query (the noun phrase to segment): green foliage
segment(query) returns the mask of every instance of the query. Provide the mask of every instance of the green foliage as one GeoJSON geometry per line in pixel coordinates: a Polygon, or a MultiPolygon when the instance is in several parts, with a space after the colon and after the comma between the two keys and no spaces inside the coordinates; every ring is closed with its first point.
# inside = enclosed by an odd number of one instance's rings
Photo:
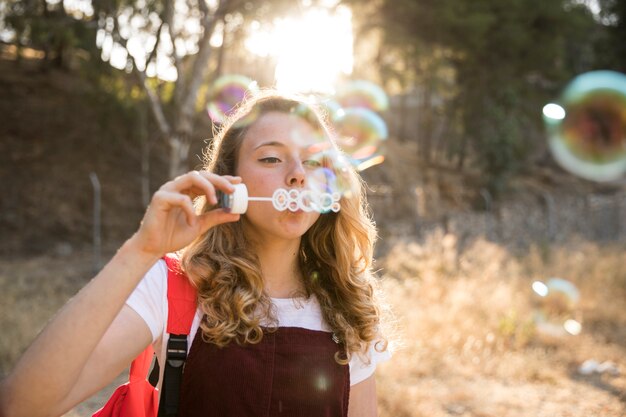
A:
{"type": "MultiPolygon", "coordinates": [[[[598,44],[609,37],[609,31],[624,30],[624,23],[609,28],[601,24],[585,6],[568,1],[522,0],[381,0],[375,13],[383,36],[384,54],[395,54],[406,64],[400,85],[406,85],[406,80],[414,80],[413,89],[428,90],[441,97],[446,93],[441,89],[450,83],[440,77],[450,77],[447,72],[429,73],[434,68],[452,68],[454,96],[444,102],[450,115],[449,120],[460,124],[449,131],[460,131],[469,147],[451,144],[448,148],[462,153],[471,148],[473,155],[455,155],[462,160],[473,161],[486,175],[486,185],[495,193],[505,189],[508,179],[528,163],[526,159],[543,129],[539,115],[541,107],[556,96],[565,83],[578,73],[595,69],[599,61],[598,44]],[[434,61],[438,65],[425,65],[434,61]]],[[[624,15],[624,1],[603,0],[615,15],[624,15]]],[[[385,75],[392,76],[399,73],[383,68],[385,75]]],[[[619,48],[613,44],[616,50],[626,45],[623,34],[619,48]]]]}
{"type": "Polygon", "coordinates": [[[95,41],[95,29],[88,18],[71,15],[67,13],[62,2],[55,4],[50,4],[46,2],[35,2],[26,0],[10,1],[5,7],[4,23],[6,27],[14,30],[16,35],[15,43],[19,46],[25,46],[43,50],[45,54],[45,65],[53,65],[60,68],[67,68],[80,62],[78,57],[82,56],[83,61],[89,61],[98,56],[95,41]],[[79,49],[83,54],[78,53],[79,49]]]}
{"type": "Polygon", "coordinates": [[[595,46],[598,51],[599,59],[598,68],[607,68],[626,73],[626,2],[622,0],[599,0],[601,7],[600,20],[603,26],[603,30],[598,37],[599,38],[595,46]]]}

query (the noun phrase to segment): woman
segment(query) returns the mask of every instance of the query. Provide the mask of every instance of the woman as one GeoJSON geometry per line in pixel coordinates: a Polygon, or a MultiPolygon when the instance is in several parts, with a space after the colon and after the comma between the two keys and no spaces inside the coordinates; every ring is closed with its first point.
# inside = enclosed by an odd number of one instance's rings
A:
{"type": "Polygon", "coordinates": [[[387,358],[385,338],[380,335],[380,311],[374,298],[374,281],[370,270],[375,229],[365,211],[362,186],[354,171],[342,169],[339,178],[352,191],[341,197],[341,211],[322,214],[312,210],[279,211],[266,202],[251,202],[244,216],[217,207],[218,192],[233,193],[235,184],[245,183],[251,196],[270,196],[277,188],[303,190],[309,187],[321,168],[335,170],[327,179],[338,173],[328,155],[335,147],[322,117],[302,100],[267,92],[249,100],[221,130],[207,156],[206,170],[187,173],[163,185],[154,195],[137,232],[127,240],[103,270],[64,307],[32,344],[2,385],[0,400],[2,416],[59,416],[110,383],[151,342],[162,359],[167,315],[165,254],[181,250],[181,267],[198,291],[198,308],[189,339],[190,352],[182,382],[179,416],[215,413],[222,416],[257,415],[260,410],[270,410],[270,415],[376,416],[375,363],[387,358]],[[271,355],[266,348],[271,339],[271,355]],[[319,158],[319,149],[327,151],[319,158]]]}

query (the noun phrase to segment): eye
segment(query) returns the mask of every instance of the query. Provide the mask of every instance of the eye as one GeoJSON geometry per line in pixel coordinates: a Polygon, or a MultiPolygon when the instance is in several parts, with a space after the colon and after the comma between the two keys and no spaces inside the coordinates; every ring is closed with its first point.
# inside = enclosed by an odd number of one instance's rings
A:
{"type": "Polygon", "coordinates": [[[313,159],[309,159],[304,161],[303,160],[303,165],[312,168],[318,168],[322,166],[321,162],[317,160],[313,159]]]}
{"type": "Polygon", "coordinates": [[[265,157],[260,159],[259,160],[259,161],[267,164],[276,164],[281,162],[281,160],[279,158],[275,157],[265,157]]]}

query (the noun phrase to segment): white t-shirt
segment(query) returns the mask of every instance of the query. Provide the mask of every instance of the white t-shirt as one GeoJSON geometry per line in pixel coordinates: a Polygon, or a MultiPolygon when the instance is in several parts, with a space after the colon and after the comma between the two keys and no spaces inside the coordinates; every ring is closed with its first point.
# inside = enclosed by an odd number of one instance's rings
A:
{"type": "MultiPolygon", "coordinates": [[[[153,346],[161,365],[165,356],[166,345],[162,342],[166,339],[166,327],[168,310],[167,295],[167,266],[164,260],[159,260],[147,273],[125,303],[139,314],[147,324],[152,334],[153,346]]],[[[307,300],[301,299],[271,299],[275,306],[278,326],[287,327],[297,327],[311,330],[331,332],[331,330],[322,317],[320,305],[315,297],[311,297],[307,300]]],[[[353,354],[349,363],[350,373],[350,384],[354,385],[364,380],[373,374],[377,363],[388,360],[391,355],[389,351],[381,352],[376,351],[372,343],[369,353],[370,363],[366,364],[357,354],[353,354]]],[[[190,333],[188,337],[188,350],[190,349],[203,315],[202,311],[198,309],[194,317],[190,333]]]]}

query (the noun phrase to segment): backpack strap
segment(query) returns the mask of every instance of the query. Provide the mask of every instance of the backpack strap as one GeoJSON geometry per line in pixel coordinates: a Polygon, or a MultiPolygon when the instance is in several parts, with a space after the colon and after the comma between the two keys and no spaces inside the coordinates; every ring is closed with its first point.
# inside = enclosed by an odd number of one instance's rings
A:
{"type": "Polygon", "coordinates": [[[175,416],[178,410],[180,390],[184,365],[187,357],[187,340],[197,308],[196,291],[187,277],[181,270],[179,258],[173,255],[168,255],[163,258],[167,264],[168,272],[167,296],[168,300],[168,312],[167,331],[169,335],[167,346],[163,380],[159,405],[158,417],[175,416]]]}

